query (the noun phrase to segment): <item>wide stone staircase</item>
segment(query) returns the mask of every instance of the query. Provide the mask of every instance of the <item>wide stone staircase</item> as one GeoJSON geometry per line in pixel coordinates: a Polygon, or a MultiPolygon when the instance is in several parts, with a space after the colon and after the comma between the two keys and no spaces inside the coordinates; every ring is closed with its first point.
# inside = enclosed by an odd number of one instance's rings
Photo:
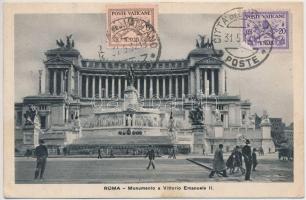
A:
{"type": "Polygon", "coordinates": [[[153,136],[133,135],[113,136],[105,136],[101,134],[88,134],[84,135],[73,143],[75,144],[90,144],[95,145],[93,144],[108,145],[121,145],[119,144],[126,145],[136,144],[139,145],[162,145],[171,144],[171,140],[169,136],[153,136]]]}

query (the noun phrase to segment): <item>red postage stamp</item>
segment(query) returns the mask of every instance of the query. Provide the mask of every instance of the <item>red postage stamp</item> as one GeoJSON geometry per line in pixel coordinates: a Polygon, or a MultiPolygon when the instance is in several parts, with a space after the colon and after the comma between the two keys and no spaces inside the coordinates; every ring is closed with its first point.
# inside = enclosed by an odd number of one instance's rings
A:
{"type": "Polygon", "coordinates": [[[157,26],[157,21],[158,9],[157,5],[151,4],[132,4],[120,5],[112,4],[107,7],[107,31],[108,47],[113,48],[154,48],[158,45],[157,26]]]}

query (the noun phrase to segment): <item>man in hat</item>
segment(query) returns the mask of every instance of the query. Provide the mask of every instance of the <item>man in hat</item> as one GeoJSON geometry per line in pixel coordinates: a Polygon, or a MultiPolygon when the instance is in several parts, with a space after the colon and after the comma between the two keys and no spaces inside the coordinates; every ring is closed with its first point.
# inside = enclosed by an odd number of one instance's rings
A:
{"type": "Polygon", "coordinates": [[[153,169],[155,169],[154,158],[155,160],[155,154],[154,150],[150,144],[149,146],[149,150],[146,155],[145,158],[148,157],[149,159],[149,163],[147,167],[147,170],[149,170],[149,169],[152,164],[153,169]]]}
{"type": "Polygon", "coordinates": [[[43,176],[46,165],[47,158],[48,156],[48,152],[47,148],[44,144],[44,142],[41,138],[39,141],[39,147],[38,145],[35,149],[35,153],[37,160],[36,168],[35,173],[35,179],[39,178],[38,177],[39,175],[40,179],[43,179],[43,176]]]}
{"type": "Polygon", "coordinates": [[[210,178],[212,178],[216,172],[219,173],[223,172],[222,173],[222,176],[225,177],[227,177],[226,168],[225,163],[223,157],[223,144],[219,144],[219,148],[215,151],[213,163],[213,169],[210,174],[209,177],[210,178]]]}
{"type": "Polygon", "coordinates": [[[242,149],[242,154],[244,158],[246,170],[245,176],[245,180],[250,180],[251,171],[252,165],[252,151],[250,146],[250,142],[247,138],[246,140],[246,144],[242,149]]]}

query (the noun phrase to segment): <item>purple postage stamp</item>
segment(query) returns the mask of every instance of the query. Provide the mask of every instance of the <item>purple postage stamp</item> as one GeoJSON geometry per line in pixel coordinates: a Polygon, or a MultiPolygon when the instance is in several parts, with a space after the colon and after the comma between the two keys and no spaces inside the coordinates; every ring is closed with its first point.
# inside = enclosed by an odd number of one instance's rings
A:
{"type": "Polygon", "coordinates": [[[288,11],[265,11],[267,12],[259,11],[244,11],[243,14],[243,38],[246,43],[250,46],[254,48],[267,48],[272,47],[276,49],[289,49],[289,32],[288,17],[289,19],[288,11]]]}

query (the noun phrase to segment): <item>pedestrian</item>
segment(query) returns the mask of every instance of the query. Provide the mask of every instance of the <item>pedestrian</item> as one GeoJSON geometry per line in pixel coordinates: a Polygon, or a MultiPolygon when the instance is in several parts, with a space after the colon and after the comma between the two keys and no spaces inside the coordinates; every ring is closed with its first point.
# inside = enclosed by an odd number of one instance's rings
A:
{"type": "Polygon", "coordinates": [[[60,149],[61,148],[57,147],[57,155],[60,155],[60,149]]]}
{"type": "Polygon", "coordinates": [[[250,142],[247,138],[246,140],[246,144],[242,149],[242,154],[244,158],[245,166],[246,167],[245,180],[252,180],[250,179],[252,164],[252,151],[250,146],[250,142]]]}
{"type": "Polygon", "coordinates": [[[236,146],[235,151],[235,162],[234,166],[236,169],[236,167],[238,168],[237,172],[240,170],[243,176],[245,172],[245,170],[242,166],[243,163],[242,158],[242,154],[239,146],[236,146]]]}
{"type": "Polygon", "coordinates": [[[229,173],[232,174],[233,174],[235,169],[234,165],[235,163],[234,164],[235,159],[235,155],[233,151],[227,160],[226,163],[227,170],[228,169],[229,169],[229,173]]]}
{"type": "Polygon", "coordinates": [[[148,157],[149,159],[149,163],[146,169],[149,170],[149,169],[152,164],[153,169],[155,169],[154,158],[155,160],[155,154],[154,150],[151,145],[149,145],[149,149],[145,156],[145,158],[148,157]]]}
{"type": "Polygon", "coordinates": [[[98,150],[98,159],[102,159],[101,149],[99,147],[98,150]]]}
{"type": "Polygon", "coordinates": [[[256,171],[256,169],[255,169],[258,163],[257,161],[256,148],[253,148],[252,159],[253,171],[256,171]]]}
{"type": "Polygon", "coordinates": [[[173,155],[171,151],[171,148],[169,148],[168,151],[168,158],[172,158],[172,154],[173,155]]]}
{"type": "Polygon", "coordinates": [[[25,155],[29,160],[29,156],[30,157],[32,153],[30,149],[27,149],[25,155]]]}
{"type": "Polygon", "coordinates": [[[173,146],[172,153],[172,158],[175,159],[176,159],[176,151],[174,147],[173,146]]]}
{"type": "Polygon", "coordinates": [[[39,175],[40,179],[43,179],[43,175],[45,170],[48,154],[48,150],[46,146],[45,147],[44,142],[43,140],[39,140],[39,147],[38,145],[35,149],[35,153],[37,160],[36,162],[35,177],[33,178],[37,179],[39,175]]]}
{"type": "Polygon", "coordinates": [[[222,172],[222,176],[225,177],[227,177],[226,170],[225,161],[224,163],[223,154],[223,144],[219,144],[219,148],[215,151],[213,163],[213,169],[210,174],[209,177],[210,178],[212,178],[213,177],[215,173],[219,173],[222,172]]]}
{"type": "Polygon", "coordinates": [[[115,157],[113,153],[113,149],[110,149],[110,158],[114,158],[115,157]]]}
{"type": "Polygon", "coordinates": [[[63,149],[64,156],[68,155],[67,154],[67,148],[65,146],[63,149]]]}

